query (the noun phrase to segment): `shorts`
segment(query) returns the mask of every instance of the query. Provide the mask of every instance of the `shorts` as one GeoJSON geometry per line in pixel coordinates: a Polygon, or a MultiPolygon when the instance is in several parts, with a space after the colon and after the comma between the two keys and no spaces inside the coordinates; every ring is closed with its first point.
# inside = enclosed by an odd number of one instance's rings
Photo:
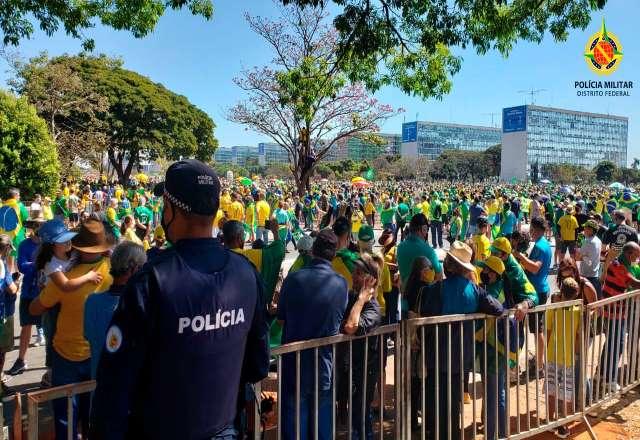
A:
{"type": "Polygon", "coordinates": [[[34,325],[41,326],[41,316],[34,316],[29,313],[29,307],[33,299],[20,298],[19,309],[19,314],[20,326],[22,327],[30,325],[34,325]]]}
{"type": "Polygon", "coordinates": [[[0,326],[0,353],[6,353],[14,349],[14,320],[13,316],[11,316],[6,318],[5,322],[0,326]]]}
{"type": "Polygon", "coordinates": [[[79,214],[77,213],[70,213],[69,216],[69,220],[72,222],[78,222],[79,220],[79,214]]]}
{"type": "MultiPolygon", "coordinates": [[[[545,333],[545,311],[536,312],[534,307],[532,312],[528,314],[529,326],[529,331],[534,334],[545,333]]],[[[545,305],[548,299],[548,293],[539,294],[538,292],[539,305],[545,305]]]]}
{"type": "Polygon", "coordinates": [[[548,396],[556,396],[556,399],[568,402],[573,402],[575,395],[574,389],[575,379],[575,368],[572,366],[566,366],[557,364],[549,361],[546,370],[546,382],[548,386],[548,396]]]}
{"type": "Polygon", "coordinates": [[[567,253],[565,252],[569,249],[569,253],[573,255],[575,253],[576,247],[576,241],[568,241],[562,240],[560,243],[559,249],[561,254],[567,253]]]}

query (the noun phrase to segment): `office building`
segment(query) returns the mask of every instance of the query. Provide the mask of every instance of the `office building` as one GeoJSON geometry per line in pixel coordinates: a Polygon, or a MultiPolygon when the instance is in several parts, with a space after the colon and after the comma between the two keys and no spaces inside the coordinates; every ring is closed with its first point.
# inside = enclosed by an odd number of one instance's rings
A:
{"type": "Polygon", "coordinates": [[[276,164],[289,164],[290,160],[288,151],[281,146],[275,143],[258,143],[258,161],[260,166],[266,166],[276,164]]]}
{"type": "Polygon", "coordinates": [[[499,144],[501,140],[500,128],[424,121],[415,121],[402,124],[402,141],[400,152],[403,157],[425,157],[430,160],[435,160],[446,149],[479,151],[483,151],[492,146],[499,144]]]}
{"type": "Polygon", "coordinates": [[[229,147],[218,147],[214,154],[214,162],[222,164],[233,164],[233,150],[229,147]]]}
{"type": "Polygon", "coordinates": [[[503,108],[501,172],[500,176],[502,180],[526,180],[530,177],[531,167],[537,162],[540,170],[544,164],[565,163],[592,168],[598,163],[604,160],[610,161],[621,167],[626,166],[628,139],[628,118],[619,116],[583,112],[531,105],[503,108]]]}

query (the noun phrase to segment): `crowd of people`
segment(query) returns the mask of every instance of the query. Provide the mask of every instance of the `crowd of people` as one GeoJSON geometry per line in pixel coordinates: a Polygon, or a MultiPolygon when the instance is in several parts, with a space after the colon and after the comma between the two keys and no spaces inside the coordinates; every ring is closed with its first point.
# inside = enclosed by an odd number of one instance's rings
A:
{"type": "MultiPolygon", "coordinates": [[[[97,379],[96,392],[73,399],[73,426],[67,426],[67,403],[62,399],[54,402],[56,438],[67,438],[67,430],[94,439],[149,438],[237,438],[248,427],[242,410],[254,400],[251,385],[266,377],[270,367],[269,347],[341,334],[365,335],[383,325],[414,317],[478,313],[497,316],[512,308],[518,321],[527,320],[538,347],[527,371],[550,382],[549,401],[557,402],[558,365],[580,370],[551,354],[550,347],[575,350],[555,329],[559,317],[535,310],[540,305],[579,298],[586,304],[640,287],[638,224],[640,201],[632,190],[597,187],[574,188],[552,185],[447,182],[317,182],[302,196],[287,182],[265,179],[221,180],[209,166],[194,160],[174,162],[159,185],[65,182],[55,195],[30,195],[32,203],[22,204],[19,189],[10,189],[0,208],[0,346],[2,371],[6,352],[13,350],[15,303],[19,296],[20,337],[17,361],[4,374],[13,376],[25,373],[29,344],[45,345],[47,370],[41,385],[57,386],[97,379]],[[290,252],[298,252],[293,265],[283,264],[290,252]],[[557,284],[548,282],[551,273],[557,273],[557,284]]],[[[379,338],[356,339],[349,357],[342,349],[320,348],[317,372],[312,351],[301,354],[298,379],[295,355],[285,355],[282,364],[282,430],[284,438],[311,438],[316,424],[319,438],[330,438],[335,404],[344,409],[352,393],[353,439],[373,437],[373,412],[385,410],[375,394],[393,341],[379,338]],[[349,369],[353,372],[352,388],[348,390],[349,369]],[[337,386],[338,402],[332,400],[337,386]]],[[[432,413],[418,418],[418,403],[413,404],[412,428],[424,423],[431,436],[459,438],[461,403],[470,400],[467,377],[472,367],[473,329],[461,327],[450,335],[440,331],[440,348],[461,338],[460,331],[472,339],[452,349],[454,369],[425,352],[426,392],[451,410],[449,421],[432,413]],[[435,385],[451,381],[450,393],[435,385]]],[[[507,353],[486,361],[489,390],[485,438],[504,437],[506,423],[507,353]]],[[[606,340],[622,354],[625,330],[606,340]]],[[[622,315],[608,316],[609,326],[624,327],[622,315]]],[[[419,396],[420,377],[412,378],[412,396],[419,396]]],[[[561,439],[569,435],[567,426],[555,430],[561,439]]],[[[3,394],[12,392],[3,382],[3,394]]]]}

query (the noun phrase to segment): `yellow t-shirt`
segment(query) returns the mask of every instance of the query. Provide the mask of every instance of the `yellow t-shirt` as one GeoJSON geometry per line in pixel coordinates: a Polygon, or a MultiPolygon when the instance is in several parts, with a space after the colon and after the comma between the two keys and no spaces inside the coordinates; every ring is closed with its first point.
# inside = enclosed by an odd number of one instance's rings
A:
{"type": "Polygon", "coordinates": [[[427,201],[423,201],[421,204],[422,212],[429,220],[430,217],[430,203],[427,201]]]}
{"type": "Polygon", "coordinates": [[[364,209],[365,213],[365,215],[371,215],[374,213],[375,209],[375,207],[373,203],[369,200],[365,205],[364,209]]]}
{"type": "Polygon", "coordinates": [[[139,237],[136,235],[135,230],[134,228],[127,228],[123,236],[123,239],[138,244],[142,246],[143,244],[139,237]]]}
{"type": "Polygon", "coordinates": [[[565,214],[558,221],[558,226],[560,227],[561,237],[563,241],[576,241],[576,231],[579,226],[576,218],[572,215],[565,214]]]}
{"type": "Polygon", "coordinates": [[[223,210],[219,208],[214,219],[213,223],[213,227],[217,229],[218,227],[219,229],[219,221],[223,218],[224,214],[223,210]]]}
{"type": "Polygon", "coordinates": [[[575,365],[575,342],[578,335],[578,331],[582,318],[580,310],[577,306],[572,308],[546,310],[545,315],[545,323],[548,337],[547,352],[547,360],[548,362],[569,367],[575,365]]]}
{"type": "Polygon", "coordinates": [[[231,205],[232,201],[230,195],[226,194],[225,194],[220,197],[220,207],[224,212],[228,213],[228,211],[231,205]]]}
{"type": "Polygon", "coordinates": [[[89,343],[84,337],[84,308],[86,299],[89,295],[107,290],[111,286],[113,279],[109,273],[110,263],[108,258],[103,258],[97,262],[90,264],[78,264],[65,274],[70,279],[77,278],[93,270],[102,275],[103,279],[101,284],[86,283],[74,292],[64,292],[58,289],[54,283],[49,281],[38,298],[44,307],[51,308],[60,302],[61,306],[57,321],[55,335],[53,341],[53,348],[65,359],[76,362],[87,360],[90,356],[90,348],[89,343]]]}
{"type": "Polygon", "coordinates": [[[476,234],[472,236],[472,242],[474,246],[476,252],[475,257],[476,261],[483,261],[487,259],[490,255],[490,248],[491,244],[489,239],[487,238],[485,234],[476,234]]]}
{"type": "Polygon", "coordinates": [[[45,220],[51,220],[53,219],[53,215],[51,207],[47,205],[42,205],[43,212],[43,216],[45,220]]]}
{"type": "Polygon", "coordinates": [[[362,212],[363,211],[357,210],[352,214],[351,220],[352,224],[352,233],[356,233],[360,230],[364,216],[362,212]]]}
{"type": "Polygon", "coordinates": [[[228,211],[229,218],[230,220],[234,220],[242,222],[244,221],[244,206],[239,201],[235,201],[231,203],[231,204],[228,211]]]}
{"type": "Polygon", "coordinates": [[[115,197],[118,201],[122,200],[124,193],[123,189],[119,188],[117,188],[114,195],[115,197]]]}
{"type": "Polygon", "coordinates": [[[385,262],[382,269],[380,274],[380,278],[377,290],[377,300],[380,306],[382,316],[384,316],[386,312],[386,303],[384,297],[384,292],[391,292],[392,288],[392,283],[391,274],[388,266],[385,262]]]}
{"type": "Polygon", "coordinates": [[[106,210],[106,216],[108,220],[112,225],[115,224],[116,224],[116,210],[112,207],[108,207],[106,210]]]}
{"type": "Polygon", "coordinates": [[[351,290],[353,281],[351,273],[344,263],[341,257],[335,257],[332,261],[332,266],[336,272],[340,275],[344,277],[347,282],[347,286],[348,290],[351,290]]]}
{"type": "Polygon", "coordinates": [[[266,220],[268,220],[271,212],[271,208],[267,202],[263,200],[261,200],[256,203],[257,219],[257,227],[264,227],[266,220]]]}
{"type": "Polygon", "coordinates": [[[63,190],[63,194],[65,198],[68,198],[70,194],[70,189],[67,185],[63,190]]]}

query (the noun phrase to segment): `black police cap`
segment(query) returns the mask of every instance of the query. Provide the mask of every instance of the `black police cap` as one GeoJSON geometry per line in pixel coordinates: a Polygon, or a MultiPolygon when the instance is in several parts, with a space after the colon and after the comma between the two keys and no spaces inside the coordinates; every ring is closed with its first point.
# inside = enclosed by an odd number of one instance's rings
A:
{"type": "Polygon", "coordinates": [[[214,216],[219,205],[220,187],[219,179],[213,169],[204,163],[194,159],[187,159],[173,163],[166,172],[166,180],[154,186],[154,194],[159,197],[166,196],[169,201],[179,208],[187,212],[207,216],[214,216]]]}

